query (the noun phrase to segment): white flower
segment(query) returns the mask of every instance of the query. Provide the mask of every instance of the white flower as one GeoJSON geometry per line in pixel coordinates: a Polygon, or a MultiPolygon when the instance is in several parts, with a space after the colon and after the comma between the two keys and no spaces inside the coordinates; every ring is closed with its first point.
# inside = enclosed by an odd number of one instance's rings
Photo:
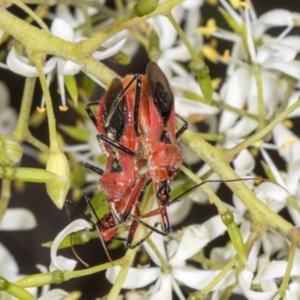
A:
{"type": "MultiPolygon", "coordinates": [[[[186,228],[179,243],[175,240],[170,241],[167,245],[164,245],[164,238],[160,235],[154,232],[150,237],[153,242],[164,258],[170,257],[169,264],[170,269],[167,274],[161,271],[162,266],[160,261],[147,243],[143,243],[146,249],[153,262],[159,267],[150,267],[146,266],[140,269],[130,268],[122,288],[132,289],[130,288],[140,288],[147,285],[156,280],[155,285],[150,288],[149,294],[149,299],[172,299],[172,290],[173,288],[179,299],[185,299],[179,287],[178,282],[197,290],[202,288],[208,284],[220,271],[208,270],[198,270],[186,264],[185,261],[203,248],[209,242],[226,230],[226,229],[219,216],[215,216],[201,225],[193,225],[186,228]]],[[[234,282],[234,273],[230,270],[217,285],[214,289],[223,289],[234,282]]],[[[121,267],[117,266],[107,270],[106,276],[110,282],[114,283],[121,267]]]]}
{"type": "Polygon", "coordinates": [[[77,261],[70,259],[68,259],[62,256],[57,256],[57,251],[59,246],[63,239],[71,233],[86,229],[91,229],[91,226],[86,220],[82,219],[78,219],[71,223],[58,234],[52,243],[50,255],[51,255],[51,260],[50,271],[53,271],[57,269],[60,270],[65,270],[70,271],[74,270],[75,267],[77,263],[77,261]]]}
{"type": "MultiPolygon", "coordinates": [[[[259,260],[259,264],[258,271],[255,278],[253,272],[248,270],[244,270],[240,273],[239,278],[239,283],[244,295],[250,300],[263,299],[280,299],[280,295],[277,294],[278,287],[277,283],[279,279],[284,277],[287,266],[287,261],[270,261],[269,256],[267,255],[262,255],[259,260]],[[261,292],[251,290],[251,283],[255,284],[259,284],[262,290],[261,292]],[[271,297],[276,296],[273,298],[271,297]]],[[[285,299],[291,300],[298,299],[300,294],[300,286],[298,281],[297,283],[297,279],[300,275],[300,263],[299,259],[300,255],[299,249],[296,249],[296,251],[292,269],[290,274],[291,278],[288,288],[285,292],[285,299]]]]}
{"type": "MultiPolygon", "coordinates": [[[[257,115],[258,111],[258,92],[256,79],[253,72],[252,67],[244,62],[250,60],[260,68],[261,81],[265,111],[265,118],[270,119],[275,113],[284,97],[286,86],[280,75],[285,74],[300,80],[300,63],[295,59],[296,55],[299,50],[299,38],[286,37],[287,31],[283,33],[275,40],[264,35],[265,30],[271,27],[278,26],[296,26],[299,16],[289,12],[281,15],[276,11],[269,14],[275,18],[270,22],[271,18],[267,16],[257,19],[254,10],[251,8],[244,9],[244,14],[239,15],[225,0],[221,0],[222,4],[230,15],[240,26],[244,23],[246,27],[247,50],[245,50],[242,40],[242,36],[236,36],[231,58],[227,72],[230,77],[222,88],[221,95],[225,103],[230,105],[240,110],[247,107],[247,112],[257,115]],[[263,44],[257,44],[258,39],[263,44]]],[[[228,111],[224,111],[221,116],[219,128],[219,132],[226,133],[227,138],[240,138],[246,136],[254,130],[258,125],[257,121],[244,116],[239,119],[239,115],[228,111]]]]}
{"type": "Polygon", "coordinates": [[[300,156],[294,161],[292,162],[287,172],[288,173],[280,172],[272,160],[267,152],[263,149],[261,149],[262,154],[272,173],[276,181],[290,193],[288,193],[281,188],[281,191],[273,188],[267,187],[263,190],[267,198],[277,200],[277,203],[281,203],[276,210],[277,212],[284,207],[287,207],[291,217],[296,225],[296,226],[300,226],[300,213],[299,209],[300,203],[300,191],[299,187],[300,175],[300,156]]]}
{"type": "Polygon", "coordinates": [[[274,142],[280,155],[281,156],[282,156],[284,160],[290,164],[292,164],[300,158],[300,140],[297,135],[296,135],[290,130],[281,123],[274,127],[273,132],[273,136],[274,142]]]}

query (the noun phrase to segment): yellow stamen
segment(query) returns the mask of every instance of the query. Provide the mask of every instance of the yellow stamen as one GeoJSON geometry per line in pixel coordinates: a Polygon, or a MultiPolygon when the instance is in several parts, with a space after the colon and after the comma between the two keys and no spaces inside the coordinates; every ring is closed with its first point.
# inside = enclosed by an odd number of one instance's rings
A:
{"type": "Polygon", "coordinates": [[[46,110],[46,108],[44,107],[38,107],[36,108],[39,113],[44,113],[46,110]]]}
{"type": "Polygon", "coordinates": [[[296,143],[296,139],[293,137],[286,137],[285,140],[287,144],[291,145],[296,143]]]}
{"type": "Polygon", "coordinates": [[[226,49],[223,54],[222,59],[224,63],[228,63],[230,58],[230,51],[227,49],[226,49]]]}
{"type": "Polygon", "coordinates": [[[206,38],[209,38],[213,32],[215,32],[217,29],[216,23],[214,19],[209,19],[206,24],[206,26],[202,26],[197,28],[196,30],[200,33],[204,35],[205,35],[206,38]]]}
{"type": "Polygon", "coordinates": [[[259,148],[263,145],[264,141],[262,140],[260,140],[256,142],[255,145],[256,148],[259,148]]]}
{"type": "Polygon", "coordinates": [[[231,5],[233,8],[238,9],[241,5],[241,1],[239,0],[231,0],[229,1],[231,5]]]}
{"type": "Polygon", "coordinates": [[[213,90],[217,90],[219,87],[222,81],[222,78],[216,78],[212,79],[212,84],[213,90]]]}
{"type": "Polygon", "coordinates": [[[205,120],[205,117],[202,115],[198,115],[194,114],[196,115],[191,115],[188,117],[188,121],[192,123],[196,123],[201,122],[205,120]]]}
{"type": "Polygon", "coordinates": [[[250,9],[252,7],[250,3],[242,1],[241,3],[240,1],[240,6],[246,8],[246,9],[250,9]]]}
{"type": "Polygon", "coordinates": [[[279,155],[282,156],[286,153],[286,144],[283,144],[280,148],[279,155]]]}
{"type": "Polygon", "coordinates": [[[63,111],[64,112],[68,110],[68,107],[66,106],[59,106],[60,111],[63,111]]]}
{"type": "Polygon", "coordinates": [[[254,184],[257,185],[261,183],[262,182],[261,178],[257,178],[254,180],[254,184]]]}
{"type": "Polygon", "coordinates": [[[218,57],[219,55],[217,51],[213,48],[207,45],[204,45],[201,50],[203,55],[204,55],[204,57],[211,61],[213,63],[217,64],[218,62],[218,57]]]}
{"type": "Polygon", "coordinates": [[[292,20],[292,21],[294,25],[294,26],[298,26],[299,25],[299,21],[295,19],[292,20]]]}
{"type": "Polygon", "coordinates": [[[210,5],[217,5],[218,4],[218,0],[205,0],[206,3],[210,5]]]}
{"type": "Polygon", "coordinates": [[[283,121],[283,123],[285,127],[291,129],[289,128],[293,128],[293,122],[290,120],[287,119],[283,121]]]}

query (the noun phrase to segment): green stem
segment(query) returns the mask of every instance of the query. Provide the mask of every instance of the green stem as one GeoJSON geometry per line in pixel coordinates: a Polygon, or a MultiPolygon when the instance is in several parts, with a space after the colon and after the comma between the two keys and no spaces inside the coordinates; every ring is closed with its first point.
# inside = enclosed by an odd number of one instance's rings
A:
{"type": "Polygon", "coordinates": [[[19,0],[13,0],[12,2],[19,7],[30,16],[31,16],[34,21],[46,32],[50,33],[50,32],[47,26],[39,16],[26,5],[22,2],[19,0]]]}
{"type": "Polygon", "coordinates": [[[31,133],[28,133],[28,135],[27,142],[29,143],[38,149],[42,152],[45,153],[49,153],[49,149],[50,150],[48,146],[43,143],[33,136],[32,137],[31,133]]]}
{"type": "Polygon", "coordinates": [[[159,251],[158,249],[154,243],[151,239],[151,236],[148,240],[147,238],[147,242],[157,257],[161,264],[162,273],[165,274],[169,274],[170,272],[170,266],[168,262],[159,251]]]}
{"type": "MultiPolygon", "coordinates": [[[[98,266],[93,267],[81,270],[69,272],[64,272],[64,275],[65,281],[75,278],[81,277],[97,273],[112,267],[112,265],[109,261],[108,263],[102,264],[98,266]]],[[[123,258],[113,261],[114,266],[121,265],[123,265],[125,259],[123,258]]]]}
{"type": "Polygon", "coordinates": [[[50,143],[50,147],[51,151],[56,151],[60,148],[59,147],[56,134],[56,129],[55,116],[53,110],[52,102],[50,93],[47,84],[45,75],[43,71],[42,59],[41,55],[37,54],[33,54],[35,55],[32,55],[32,59],[38,71],[40,81],[45,98],[47,113],[48,121],[49,133],[50,143]]]}
{"type": "Polygon", "coordinates": [[[11,180],[8,180],[4,178],[2,180],[1,192],[0,201],[0,225],[2,221],[2,220],[8,206],[10,198],[11,198],[11,190],[10,192],[11,186],[11,180]]]}
{"type": "Polygon", "coordinates": [[[31,109],[34,90],[35,85],[36,81],[36,78],[26,78],[25,83],[25,85],[22,99],[21,104],[20,112],[18,120],[15,131],[14,130],[13,136],[20,142],[26,141],[28,136],[28,130],[29,118],[31,109]]]}
{"type": "Polygon", "coordinates": [[[278,108],[278,113],[283,112],[287,107],[291,96],[294,90],[295,86],[295,85],[297,82],[297,80],[291,77],[287,76],[286,77],[287,85],[287,89],[285,93],[284,97],[279,109],[278,108]]]}
{"type": "Polygon", "coordinates": [[[168,11],[165,15],[169,20],[175,29],[181,40],[189,52],[192,58],[196,65],[203,66],[205,65],[204,61],[201,59],[190,42],[187,38],[186,35],[182,29],[176,21],[170,11],[168,11]]]}
{"type": "Polygon", "coordinates": [[[265,112],[263,94],[263,87],[262,83],[261,70],[259,65],[257,64],[253,64],[252,69],[256,82],[257,91],[258,109],[258,129],[259,131],[263,129],[265,126],[265,112]]]}
{"type": "Polygon", "coordinates": [[[189,259],[195,262],[199,263],[206,266],[211,267],[215,269],[220,269],[224,268],[224,265],[220,263],[216,262],[206,258],[207,257],[201,256],[197,254],[198,255],[195,255],[191,258],[189,259]]]}
{"type": "Polygon", "coordinates": [[[232,148],[226,151],[228,159],[230,160],[233,158],[243,150],[255,143],[272,131],[275,126],[287,118],[287,116],[293,112],[295,110],[300,107],[300,102],[299,100],[296,102],[279,115],[273,120],[264,128],[258,132],[251,136],[246,139],[246,140],[232,148]]]}
{"type": "Polygon", "coordinates": [[[289,252],[288,260],[287,265],[283,279],[279,289],[278,288],[277,294],[280,294],[283,300],[290,281],[291,274],[293,267],[293,263],[295,255],[296,250],[297,242],[299,239],[299,228],[294,228],[296,229],[293,229],[290,236],[291,244],[289,252]]]}

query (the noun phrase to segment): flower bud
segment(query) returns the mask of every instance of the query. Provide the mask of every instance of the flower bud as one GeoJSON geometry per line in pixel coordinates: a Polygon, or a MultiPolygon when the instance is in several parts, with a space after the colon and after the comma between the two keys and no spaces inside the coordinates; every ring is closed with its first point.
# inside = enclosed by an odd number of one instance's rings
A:
{"type": "Polygon", "coordinates": [[[233,214],[229,211],[228,211],[220,216],[224,224],[227,228],[230,239],[241,261],[244,265],[247,265],[247,257],[244,243],[240,232],[238,227],[235,222],[233,214]]]}
{"type": "Polygon", "coordinates": [[[15,138],[3,135],[0,135],[0,166],[13,166],[19,163],[20,159],[22,158],[23,150],[19,143],[18,142],[15,138]]]}
{"type": "Polygon", "coordinates": [[[50,152],[49,158],[47,163],[46,170],[60,176],[59,178],[46,182],[46,189],[48,194],[57,207],[60,209],[64,206],[65,199],[70,187],[70,173],[68,161],[65,155],[60,151],[56,151],[54,152],[50,152]]]}
{"type": "Polygon", "coordinates": [[[138,17],[141,17],[147,15],[151,13],[157,8],[158,4],[158,0],[141,0],[138,4],[134,5],[133,10],[134,15],[138,17]]]}

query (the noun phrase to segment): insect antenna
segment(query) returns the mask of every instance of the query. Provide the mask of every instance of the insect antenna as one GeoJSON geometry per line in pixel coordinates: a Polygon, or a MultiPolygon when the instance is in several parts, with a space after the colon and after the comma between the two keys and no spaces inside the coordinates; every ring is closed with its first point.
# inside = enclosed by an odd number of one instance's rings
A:
{"type": "MultiPolygon", "coordinates": [[[[79,256],[74,247],[72,238],[72,234],[69,235],[70,243],[73,254],[78,261],[82,263],[85,267],[89,267],[89,264],[87,263],[79,256]]],[[[71,223],[71,219],[70,212],[67,205],[65,205],[66,210],[69,224],[71,223]]],[[[71,201],[67,199],[66,202],[66,204],[69,204],[73,205],[73,203],[71,203],[71,201]]]]}

